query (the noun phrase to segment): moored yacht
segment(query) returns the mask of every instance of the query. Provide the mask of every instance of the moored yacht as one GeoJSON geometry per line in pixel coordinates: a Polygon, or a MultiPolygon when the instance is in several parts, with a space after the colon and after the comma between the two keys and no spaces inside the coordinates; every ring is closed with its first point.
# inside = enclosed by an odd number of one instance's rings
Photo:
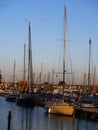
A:
{"type": "Polygon", "coordinates": [[[48,113],[53,114],[58,114],[62,115],[73,116],[74,112],[74,106],[69,104],[68,102],[64,102],[64,100],[60,100],[56,101],[48,101],[45,106],[45,108],[46,108],[48,113]]]}
{"type": "MultiPolygon", "coordinates": [[[[34,107],[35,105],[35,94],[31,91],[30,93],[30,90],[33,90],[34,85],[33,82],[33,75],[32,60],[32,56],[31,41],[31,34],[30,23],[29,21],[28,35],[28,81],[26,85],[24,85],[24,88],[27,90],[25,92],[21,93],[20,94],[17,98],[16,100],[16,104],[21,106],[28,107],[34,107]]],[[[24,83],[25,81],[25,45],[24,47],[24,83]]]]}
{"type": "Polygon", "coordinates": [[[70,116],[73,116],[74,112],[74,105],[70,104],[69,102],[65,102],[64,99],[64,93],[65,79],[65,71],[66,73],[65,68],[65,40],[66,42],[65,37],[65,31],[66,27],[65,29],[66,20],[65,22],[66,18],[66,8],[64,8],[64,45],[63,60],[63,98],[59,100],[55,100],[54,102],[54,100],[50,101],[47,102],[45,106],[46,109],[48,113],[53,114],[58,114],[70,116]]]}

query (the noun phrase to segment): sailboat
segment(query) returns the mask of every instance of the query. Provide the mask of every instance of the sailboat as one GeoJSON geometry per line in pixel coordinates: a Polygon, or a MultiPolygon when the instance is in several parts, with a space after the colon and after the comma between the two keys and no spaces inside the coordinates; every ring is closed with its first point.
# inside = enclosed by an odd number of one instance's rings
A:
{"type": "MultiPolygon", "coordinates": [[[[48,101],[45,105],[45,107],[48,113],[53,114],[58,114],[62,115],[73,116],[74,114],[74,106],[70,104],[69,103],[64,101],[64,98],[62,98],[62,99],[54,101],[48,101]]],[[[65,83],[64,85],[65,81],[65,40],[66,42],[65,37],[65,32],[66,26],[65,28],[66,20],[65,22],[66,18],[66,8],[64,8],[64,45],[63,60],[63,96],[64,94],[64,87],[65,83]]]]}
{"type": "Polygon", "coordinates": [[[8,94],[6,97],[6,101],[13,102],[15,102],[18,95],[15,91],[15,72],[16,60],[14,60],[14,64],[13,75],[13,84],[12,93],[8,94]]]}
{"type": "Polygon", "coordinates": [[[93,90],[91,86],[91,71],[90,73],[91,63],[90,65],[91,61],[91,39],[89,39],[89,58],[88,71],[88,84],[86,92],[87,90],[87,92],[85,96],[85,98],[83,95],[80,101],[81,105],[79,105],[83,108],[94,108],[95,107],[94,100],[93,90]]]}
{"type": "MultiPolygon", "coordinates": [[[[29,21],[29,25],[28,38],[28,82],[26,87],[26,91],[25,92],[20,94],[16,101],[16,104],[21,106],[28,107],[34,107],[36,105],[35,98],[35,94],[31,91],[33,88],[33,74],[32,70],[33,72],[32,67],[32,56],[31,41],[31,34],[30,23],[29,21]]],[[[25,46],[24,48],[24,82],[25,80],[25,46]]]]}

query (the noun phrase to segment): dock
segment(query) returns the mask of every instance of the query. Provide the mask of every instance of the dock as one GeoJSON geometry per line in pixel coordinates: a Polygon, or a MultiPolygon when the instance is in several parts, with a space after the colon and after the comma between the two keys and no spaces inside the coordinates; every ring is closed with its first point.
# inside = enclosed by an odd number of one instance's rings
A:
{"type": "Polygon", "coordinates": [[[85,119],[94,121],[98,121],[98,108],[89,108],[91,107],[87,108],[89,107],[85,108],[84,108],[79,107],[75,108],[75,116],[79,118],[84,118],[85,119]]]}

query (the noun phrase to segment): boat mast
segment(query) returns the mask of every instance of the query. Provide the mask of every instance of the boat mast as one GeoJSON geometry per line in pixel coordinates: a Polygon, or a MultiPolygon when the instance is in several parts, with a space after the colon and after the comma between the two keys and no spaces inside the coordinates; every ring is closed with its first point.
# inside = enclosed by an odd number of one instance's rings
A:
{"type": "Polygon", "coordinates": [[[29,28],[28,32],[29,30],[28,35],[28,82],[29,90],[31,88],[32,90],[33,86],[33,73],[32,60],[32,53],[31,40],[31,35],[30,22],[29,23],[29,28]]]}
{"type": "Polygon", "coordinates": [[[91,76],[90,71],[91,65],[90,67],[91,61],[91,39],[89,39],[89,62],[88,75],[88,94],[90,92],[91,88],[91,76]]]}
{"type": "Polygon", "coordinates": [[[41,63],[41,67],[40,78],[40,86],[42,82],[42,75],[43,67],[43,63],[41,63]]]}
{"type": "Polygon", "coordinates": [[[96,93],[96,68],[95,66],[94,70],[93,83],[93,93],[96,93]]]}
{"type": "Polygon", "coordinates": [[[13,84],[15,84],[15,71],[16,65],[16,61],[14,59],[14,63],[13,74],[13,84]]]}
{"type": "Polygon", "coordinates": [[[54,69],[52,69],[52,83],[51,83],[53,86],[54,82],[54,69]]]}
{"type": "Polygon", "coordinates": [[[24,72],[23,79],[25,82],[25,75],[26,71],[25,64],[25,58],[26,54],[25,56],[26,48],[26,44],[24,42],[24,72]]]}
{"type": "Polygon", "coordinates": [[[66,45],[66,8],[64,6],[64,42],[63,55],[63,95],[64,93],[65,80],[65,71],[66,73],[65,68],[65,60],[66,52],[65,51],[66,47],[65,49],[66,45]]]}
{"type": "MultiPolygon", "coordinates": [[[[16,64],[16,60],[14,60],[14,64],[13,73],[13,86],[14,87],[15,87],[15,74],[16,64]]],[[[16,91],[13,89],[13,93],[16,91]]]]}
{"type": "Polygon", "coordinates": [[[83,88],[83,93],[86,93],[86,72],[84,75],[84,79],[83,88]]]}

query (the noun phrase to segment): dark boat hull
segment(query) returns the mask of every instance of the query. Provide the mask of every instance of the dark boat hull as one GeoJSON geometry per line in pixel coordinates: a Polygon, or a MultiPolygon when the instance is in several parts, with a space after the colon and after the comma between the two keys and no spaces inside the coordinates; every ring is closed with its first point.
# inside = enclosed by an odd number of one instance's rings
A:
{"type": "Polygon", "coordinates": [[[10,94],[6,96],[6,101],[13,102],[15,102],[18,95],[16,94],[10,94]]]}
{"type": "Polygon", "coordinates": [[[16,104],[20,106],[27,107],[34,107],[36,104],[35,100],[34,95],[30,94],[21,94],[23,95],[19,95],[21,96],[16,99],[16,104]]]}
{"type": "Polygon", "coordinates": [[[16,102],[17,105],[25,107],[34,107],[36,105],[34,101],[30,98],[20,98],[22,99],[17,99],[16,102]]]}

